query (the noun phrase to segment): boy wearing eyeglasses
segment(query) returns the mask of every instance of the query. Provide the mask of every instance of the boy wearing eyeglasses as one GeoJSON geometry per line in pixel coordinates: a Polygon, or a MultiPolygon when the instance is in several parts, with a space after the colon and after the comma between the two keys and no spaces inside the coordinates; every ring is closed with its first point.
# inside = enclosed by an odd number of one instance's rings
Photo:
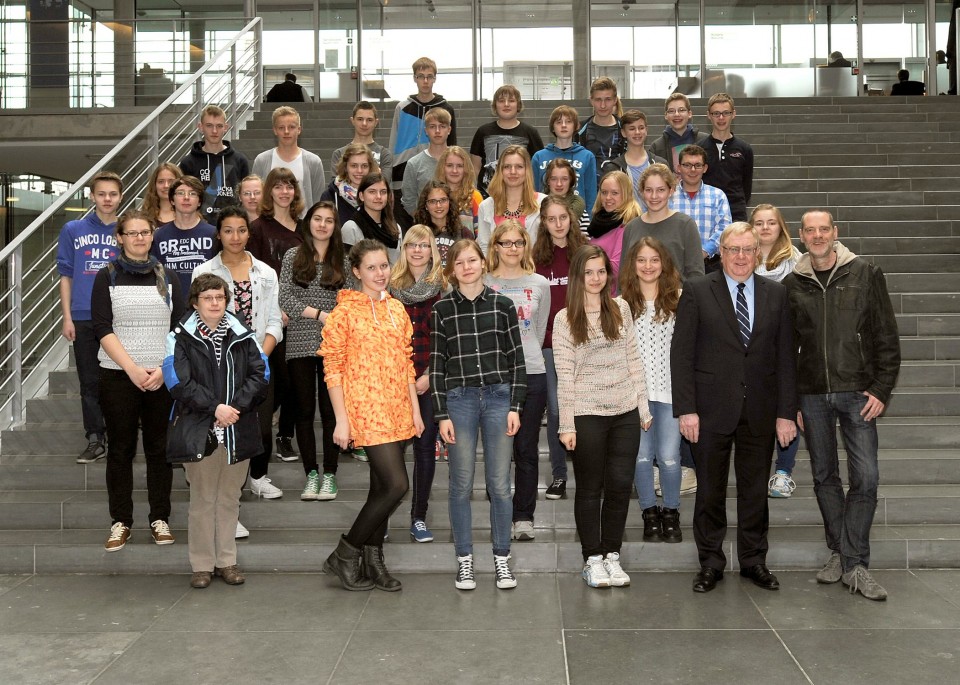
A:
{"type": "Polygon", "coordinates": [[[180,292],[182,300],[181,305],[185,306],[191,283],[193,270],[198,266],[213,258],[216,253],[215,242],[216,228],[203,220],[199,211],[204,189],[203,183],[196,177],[185,175],[173,183],[169,190],[169,198],[174,208],[175,216],[174,220],[158,227],[153,238],[151,252],[166,270],[177,273],[181,284],[180,292]]]}
{"type": "Polygon", "coordinates": [[[683,93],[673,93],[666,99],[664,109],[667,124],[661,137],[654,141],[650,148],[651,153],[670,161],[670,166],[675,168],[679,162],[679,152],[688,145],[695,144],[703,146],[709,136],[705,133],[701,133],[691,122],[693,114],[689,99],[683,93]]]}
{"type": "Polygon", "coordinates": [[[679,161],[675,169],[681,181],[671,199],[670,207],[691,217],[697,225],[700,234],[706,274],[719,268],[719,240],[723,231],[731,222],[730,206],[723,191],[704,182],[703,177],[708,168],[706,151],[698,145],[688,145],[679,152],[679,161]]]}
{"type": "Polygon", "coordinates": [[[704,177],[705,182],[722,190],[728,199],[734,221],[747,221],[747,208],[751,197],[754,163],[754,154],[751,146],[741,139],[735,137],[731,129],[736,115],[733,98],[725,93],[717,93],[708,99],[708,116],[712,125],[711,133],[703,146],[706,151],[709,168],[704,177]]]}
{"type": "Polygon", "coordinates": [[[184,174],[198,178],[204,184],[204,191],[201,197],[200,210],[206,221],[214,224],[222,207],[234,205],[239,206],[240,202],[235,191],[242,179],[250,174],[250,164],[246,157],[223,139],[230,127],[223,109],[215,105],[208,105],[202,110],[198,128],[202,136],[201,140],[195,142],[189,153],[180,160],[179,165],[184,174]]]}
{"type": "Polygon", "coordinates": [[[118,211],[122,198],[123,184],[121,178],[113,172],[101,171],[94,176],[88,185],[90,197],[94,204],[94,211],[66,223],[60,232],[56,260],[60,279],[59,292],[63,317],[62,336],[72,343],[80,386],[82,417],[88,445],[75,460],[81,464],[92,463],[106,456],[106,436],[104,420],[99,401],[99,340],[93,331],[91,298],[95,276],[118,252],[115,231],[118,211]]]}

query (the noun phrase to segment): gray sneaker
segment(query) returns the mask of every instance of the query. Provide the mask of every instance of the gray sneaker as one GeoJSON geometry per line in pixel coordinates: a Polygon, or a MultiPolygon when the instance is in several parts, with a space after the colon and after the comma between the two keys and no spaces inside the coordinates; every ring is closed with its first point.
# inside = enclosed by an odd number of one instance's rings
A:
{"type": "Polygon", "coordinates": [[[87,447],[84,450],[76,459],[76,463],[81,464],[93,463],[105,457],[106,453],[105,441],[101,438],[94,436],[89,439],[87,447]]]}
{"type": "Polygon", "coordinates": [[[885,589],[877,583],[870,573],[867,568],[861,565],[857,565],[850,571],[842,574],[842,581],[844,585],[850,588],[851,595],[858,592],[868,599],[876,601],[885,601],[887,598],[887,593],[885,589]]]}
{"type": "Polygon", "coordinates": [[[840,553],[832,552],[830,558],[821,570],[817,572],[816,579],[818,583],[825,584],[832,584],[840,581],[842,574],[842,566],[840,553]]]}

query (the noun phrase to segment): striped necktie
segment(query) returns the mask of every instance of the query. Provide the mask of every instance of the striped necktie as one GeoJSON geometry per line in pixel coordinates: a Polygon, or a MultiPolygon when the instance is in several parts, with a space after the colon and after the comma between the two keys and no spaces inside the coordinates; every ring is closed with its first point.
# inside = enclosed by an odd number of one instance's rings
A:
{"type": "Polygon", "coordinates": [[[744,292],[745,284],[740,282],[737,286],[736,313],[740,333],[744,346],[748,346],[750,339],[750,322],[747,304],[744,292]]]}

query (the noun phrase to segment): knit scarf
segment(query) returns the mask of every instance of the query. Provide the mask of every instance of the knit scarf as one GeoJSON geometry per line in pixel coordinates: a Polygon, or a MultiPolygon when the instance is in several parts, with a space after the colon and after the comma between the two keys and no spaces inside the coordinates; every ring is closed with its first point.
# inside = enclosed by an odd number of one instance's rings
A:
{"type": "Polygon", "coordinates": [[[622,225],[621,215],[612,213],[602,208],[595,212],[587,230],[589,236],[596,239],[601,237],[610,231],[617,228],[622,225]]]}
{"type": "Polygon", "coordinates": [[[431,271],[433,265],[431,261],[427,268],[413,284],[406,288],[402,289],[390,288],[390,294],[402,303],[406,305],[411,305],[419,303],[434,297],[440,292],[440,285],[428,282],[424,279],[431,271]]]}
{"type": "Polygon", "coordinates": [[[128,273],[143,275],[153,272],[156,276],[156,287],[161,297],[170,305],[171,300],[164,267],[158,261],[155,256],[151,255],[145,260],[134,260],[129,258],[122,249],[117,254],[115,262],[117,267],[128,273]]]}
{"type": "Polygon", "coordinates": [[[394,236],[390,234],[386,227],[376,222],[366,213],[365,209],[361,205],[352,219],[360,229],[364,238],[378,240],[387,247],[393,249],[397,248],[398,244],[398,236],[394,236]]]}

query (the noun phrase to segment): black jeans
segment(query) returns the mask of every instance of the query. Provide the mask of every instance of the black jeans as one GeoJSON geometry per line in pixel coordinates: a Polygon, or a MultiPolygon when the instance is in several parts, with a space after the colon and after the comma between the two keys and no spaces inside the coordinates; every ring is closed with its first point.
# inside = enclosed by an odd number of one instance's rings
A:
{"type": "Polygon", "coordinates": [[[285,359],[286,342],[285,340],[278,343],[269,357],[271,376],[275,381],[275,399],[274,410],[279,406],[280,412],[277,436],[293,437],[297,413],[296,398],[290,386],[290,377],[285,359]]]}
{"type": "Polygon", "coordinates": [[[95,437],[102,438],[105,434],[105,423],[100,404],[99,385],[100,369],[98,355],[100,347],[99,340],[94,333],[92,321],[74,321],[76,335],[73,345],[75,361],[80,385],[82,416],[85,433],[88,440],[95,437]]]}
{"type": "Polygon", "coordinates": [[[356,547],[364,545],[382,546],[390,515],[397,507],[408,490],[409,482],[403,455],[405,440],[364,447],[369,459],[370,481],[368,496],[346,538],[349,543],[356,547]]]}
{"type": "Polygon", "coordinates": [[[323,360],[320,356],[289,359],[287,365],[291,389],[295,395],[295,404],[297,409],[295,426],[297,442],[305,474],[318,469],[316,440],[314,422],[317,406],[319,405],[322,429],[323,473],[337,473],[339,448],[333,440],[336,419],[324,379],[323,360]]]}
{"type": "Polygon", "coordinates": [[[106,461],[106,479],[111,523],[121,522],[128,527],[133,524],[133,474],[132,463],[136,453],[138,437],[138,426],[142,428],[144,450],[147,468],[147,485],[150,510],[148,521],[169,520],[171,508],[170,498],[172,482],[172,470],[166,459],[166,437],[172,399],[165,386],[151,392],[142,391],[134,385],[124,371],[101,368],[99,377],[101,405],[105,419],[108,442],[106,461]]]}
{"type": "Polygon", "coordinates": [[[262,450],[249,460],[249,474],[251,478],[258,479],[267,475],[269,461],[273,451],[272,423],[275,391],[275,381],[271,371],[270,380],[266,398],[257,408],[262,450]]]}
{"type": "Polygon", "coordinates": [[[513,443],[513,451],[515,470],[515,488],[513,500],[513,521],[533,521],[537,499],[539,480],[539,439],[542,420],[547,400],[546,374],[532,374],[527,376],[527,392],[521,415],[521,424],[513,443]]]}
{"type": "Polygon", "coordinates": [[[620,551],[630,500],[636,461],[642,429],[638,410],[634,409],[624,414],[613,416],[575,416],[576,446],[572,456],[576,483],[574,510],[577,529],[581,541],[582,553],[585,560],[590,556],[620,551]]]}
{"type": "Polygon", "coordinates": [[[413,486],[411,510],[411,520],[425,520],[436,468],[435,447],[438,431],[438,426],[434,420],[431,394],[429,390],[423,394],[418,396],[418,400],[422,419],[424,424],[424,429],[420,437],[413,437],[413,452],[414,456],[413,477],[413,486]]]}

